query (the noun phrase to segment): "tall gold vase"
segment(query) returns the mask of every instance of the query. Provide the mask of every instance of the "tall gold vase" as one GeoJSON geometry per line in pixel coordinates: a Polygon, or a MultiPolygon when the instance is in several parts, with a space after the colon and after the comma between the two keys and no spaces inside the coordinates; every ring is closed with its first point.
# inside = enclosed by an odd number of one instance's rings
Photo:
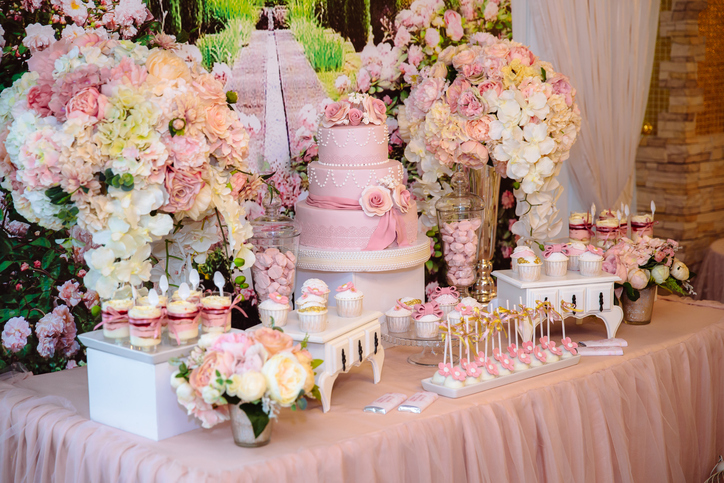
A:
{"type": "Polygon", "coordinates": [[[492,261],[495,251],[500,182],[500,175],[496,172],[494,167],[486,165],[482,168],[474,169],[468,169],[470,191],[483,199],[484,203],[483,224],[481,234],[480,247],[478,260],[476,281],[469,289],[470,296],[482,303],[486,304],[496,297],[496,288],[495,283],[491,276],[492,268],[492,261]]]}

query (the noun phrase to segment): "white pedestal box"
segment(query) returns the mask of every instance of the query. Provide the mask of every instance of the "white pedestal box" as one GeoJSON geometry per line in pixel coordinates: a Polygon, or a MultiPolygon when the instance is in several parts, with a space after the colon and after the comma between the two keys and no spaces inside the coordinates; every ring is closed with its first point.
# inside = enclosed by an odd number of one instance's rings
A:
{"type": "Polygon", "coordinates": [[[430,239],[419,233],[417,242],[412,247],[394,248],[374,252],[360,251],[330,251],[306,247],[300,247],[295,285],[295,299],[301,298],[301,287],[308,278],[317,278],[323,280],[330,288],[329,307],[337,306],[334,297],[338,286],[351,281],[364,295],[363,303],[365,311],[378,311],[384,313],[394,306],[397,299],[408,296],[425,300],[424,264],[430,257],[430,239]]]}
{"type": "Polygon", "coordinates": [[[187,356],[196,345],[178,347],[162,344],[155,353],[146,353],[104,341],[102,330],[80,334],[79,338],[87,348],[90,417],[94,421],[157,441],[199,428],[201,423],[192,416],[186,414],[186,410],[178,404],[175,391],[170,384],[170,376],[177,368],[168,363],[169,359],[187,356]]]}

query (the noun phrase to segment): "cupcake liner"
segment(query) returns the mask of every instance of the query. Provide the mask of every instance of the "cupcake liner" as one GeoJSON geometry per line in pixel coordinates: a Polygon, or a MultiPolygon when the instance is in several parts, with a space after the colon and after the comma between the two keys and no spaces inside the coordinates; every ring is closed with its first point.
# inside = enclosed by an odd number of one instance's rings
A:
{"type": "Polygon", "coordinates": [[[567,268],[568,264],[567,260],[555,261],[545,260],[545,275],[552,277],[564,277],[567,273],[567,268]]]}
{"type": "Polygon", "coordinates": [[[359,297],[358,299],[339,299],[335,297],[337,314],[339,316],[348,318],[353,317],[357,317],[361,315],[363,310],[363,297],[359,297]]]}
{"type": "Polygon", "coordinates": [[[386,315],[388,331],[394,333],[399,333],[408,331],[409,329],[411,319],[411,315],[401,316],[392,316],[386,315]]]}
{"type": "Polygon", "coordinates": [[[437,336],[439,332],[440,321],[427,322],[415,321],[415,328],[417,337],[426,338],[433,338],[437,336]]]}
{"type": "Polygon", "coordinates": [[[517,258],[511,258],[511,269],[513,273],[518,273],[518,267],[517,258]]]}
{"type": "Polygon", "coordinates": [[[541,275],[542,269],[542,264],[525,264],[523,265],[518,265],[518,270],[519,278],[523,281],[530,282],[539,280],[541,275]]]}
{"type": "Polygon", "coordinates": [[[581,276],[590,277],[595,277],[600,275],[602,268],[603,260],[595,261],[589,261],[579,260],[579,268],[581,276]]]}
{"type": "Polygon", "coordinates": [[[290,308],[277,309],[273,309],[263,308],[259,307],[259,312],[263,327],[271,327],[272,323],[271,319],[274,318],[274,325],[277,327],[283,327],[286,325],[289,309],[290,308]]]}
{"type": "Polygon", "coordinates": [[[443,319],[445,319],[450,312],[454,311],[454,310],[457,305],[457,303],[453,303],[449,304],[440,304],[439,307],[442,311],[444,315],[443,319]]]}
{"type": "Polygon", "coordinates": [[[319,312],[298,313],[300,324],[300,329],[305,332],[312,333],[323,332],[327,327],[328,311],[317,313],[319,312]]]}
{"type": "Polygon", "coordinates": [[[580,255],[575,255],[577,256],[569,256],[568,265],[568,270],[571,271],[578,271],[579,269],[579,259],[580,255]]]}

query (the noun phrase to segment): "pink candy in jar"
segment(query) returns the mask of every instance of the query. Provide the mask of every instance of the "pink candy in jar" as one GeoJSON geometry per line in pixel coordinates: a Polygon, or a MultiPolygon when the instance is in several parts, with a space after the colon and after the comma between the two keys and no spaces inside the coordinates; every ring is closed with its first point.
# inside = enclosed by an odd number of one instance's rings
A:
{"type": "Polygon", "coordinates": [[[256,254],[256,261],[252,268],[252,273],[255,289],[260,301],[267,299],[270,294],[276,292],[284,296],[290,296],[295,288],[293,287],[296,268],[296,257],[292,251],[281,252],[278,248],[269,248],[256,254]]]}
{"type": "Polygon", "coordinates": [[[457,286],[469,286],[474,282],[475,278],[479,241],[478,229],[482,222],[478,219],[471,219],[441,224],[441,236],[443,243],[443,253],[448,268],[447,279],[449,284],[457,286]]]}

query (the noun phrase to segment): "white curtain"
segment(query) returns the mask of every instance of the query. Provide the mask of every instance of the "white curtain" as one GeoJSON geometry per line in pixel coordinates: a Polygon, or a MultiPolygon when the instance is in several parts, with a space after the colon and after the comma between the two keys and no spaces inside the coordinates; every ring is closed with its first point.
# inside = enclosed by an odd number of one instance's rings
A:
{"type": "Polygon", "coordinates": [[[595,202],[598,209],[617,208],[623,203],[631,205],[635,181],[635,161],[647,101],[653,63],[659,15],[660,0],[528,0],[530,19],[542,59],[551,62],[556,70],[569,76],[572,84],[577,89],[577,99],[582,113],[582,129],[570,155],[572,181],[586,207],[595,202]]]}

